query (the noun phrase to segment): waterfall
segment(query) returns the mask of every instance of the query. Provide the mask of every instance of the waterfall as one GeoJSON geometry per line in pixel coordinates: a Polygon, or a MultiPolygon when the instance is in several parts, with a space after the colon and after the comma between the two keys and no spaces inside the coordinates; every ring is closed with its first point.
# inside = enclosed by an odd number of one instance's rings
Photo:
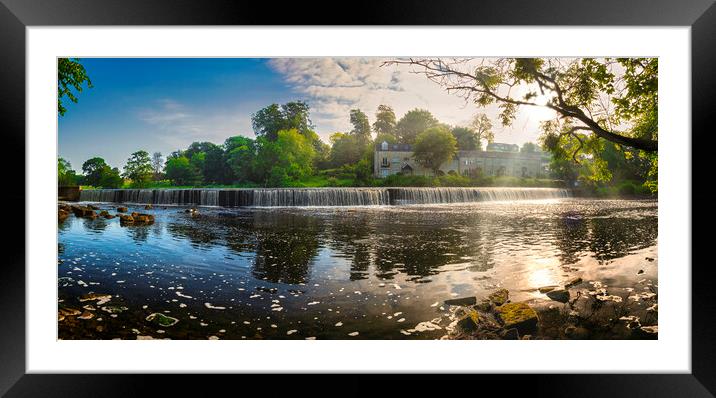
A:
{"type": "Polygon", "coordinates": [[[494,201],[537,200],[542,199],[565,198],[571,196],[570,191],[566,189],[548,188],[495,188],[490,187],[486,188],[391,188],[390,192],[391,204],[395,205],[414,204],[431,204],[494,201]]]}
{"type": "Polygon", "coordinates": [[[258,188],[256,189],[109,189],[81,190],[80,201],[87,202],[126,203],[168,205],[187,205],[233,207],[250,206],[270,207],[281,206],[367,206],[390,205],[456,203],[470,202],[528,200],[563,198],[572,196],[568,189],[546,188],[258,188]]]}

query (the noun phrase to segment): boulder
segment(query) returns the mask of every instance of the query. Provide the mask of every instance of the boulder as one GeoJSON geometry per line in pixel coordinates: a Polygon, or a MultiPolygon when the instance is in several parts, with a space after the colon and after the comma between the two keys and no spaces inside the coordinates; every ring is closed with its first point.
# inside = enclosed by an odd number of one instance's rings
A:
{"type": "Polygon", "coordinates": [[[145,205],[145,210],[149,210],[153,208],[154,207],[150,204],[145,205]]]}
{"type": "Polygon", "coordinates": [[[88,205],[87,206],[87,207],[93,210],[100,210],[100,208],[98,206],[94,205],[90,205],[92,204],[88,205]]]}
{"type": "Polygon", "coordinates": [[[471,332],[477,330],[480,321],[480,317],[478,312],[474,310],[466,311],[466,314],[457,322],[457,326],[462,330],[466,332],[471,332]]]}
{"type": "Polygon", "coordinates": [[[136,216],[133,216],[134,220],[135,223],[139,223],[150,224],[154,222],[154,216],[149,214],[138,213],[136,216]]]}
{"type": "Polygon", "coordinates": [[[500,334],[501,338],[507,340],[519,340],[520,336],[519,331],[515,328],[510,328],[512,329],[507,329],[502,331],[500,334]]]}
{"type": "Polygon", "coordinates": [[[116,211],[122,213],[124,213],[128,211],[128,208],[123,206],[119,206],[121,207],[117,207],[116,211]]]}
{"type": "Polygon", "coordinates": [[[568,302],[570,298],[570,294],[568,290],[560,289],[556,289],[558,290],[553,290],[546,293],[547,296],[552,300],[564,303],[568,302]]]}
{"type": "Polygon", "coordinates": [[[133,217],[135,217],[139,215],[141,213],[136,212],[132,212],[131,215],[133,217]]]}
{"type": "Polygon", "coordinates": [[[507,303],[497,308],[496,311],[505,329],[515,328],[522,334],[531,334],[535,332],[538,321],[537,313],[527,304],[523,302],[518,302],[516,303],[507,303]]]}
{"type": "Polygon", "coordinates": [[[69,216],[69,212],[65,210],[61,209],[59,209],[58,212],[58,221],[61,222],[65,220],[69,216]]]}
{"type": "Polygon", "coordinates": [[[84,206],[72,206],[71,209],[73,213],[76,217],[93,218],[95,218],[97,215],[92,208],[84,206]]]}
{"type": "Polygon", "coordinates": [[[558,288],[559,287],[555,285],[551,285],[549,286],[545,286],[541,287],[538,289],[540,293],[544,294],[558,288]]]}
{"type": "Polygon", "coordinates": [[[576,277],[569,280],[564,284],[565,288],[568,288],[579,284],[583,281],[581,277],[576,277]]]}
{"type": "Polygon", "coordinates": [[[474,297],[469,297],[453,299],[449,299],[444,301],[444,304],[448,305],[459,306],[468,306],[475,305],[476,303],[476,297],[472,296],[474,297]]]}
{"type": "Polygon", "coordinates": [[[580,340],[584,340],[589,338],[589,332],[586,328],[582,327],[576,327],[571,325],[566,327],[564,331],[565,336],[571,339],[580,340]]]}
{"type": "Polygon", "coordinates": [[[480,311],[485,313],[492,312],[493,308],[493,303],[489,300],[482,300],[481,302],[474,305],[473,304],[473,309],[480,311]]]}
{"type": "Polygon", "coordinates": [[[109,213],[107,210],[102,210],[101,212],[100,210],[99,216],[104,217],[105,217],[110,214],[109,213]]]}
{"type": "Polygon", "coordinates": [[[509,291],[506,289],[501,289],[494,292],[488,296],[488,299],[497,306],[500,306],[504,304],[508,301],[509,297],[509,291]]]}
{"type": "Polygon", "coordinates": [[[126,225],[133,224],[134,222],[134,218],[130,215],[121,214],[119,215],[120,219],[120,224],[122,225],[126,225]]]}

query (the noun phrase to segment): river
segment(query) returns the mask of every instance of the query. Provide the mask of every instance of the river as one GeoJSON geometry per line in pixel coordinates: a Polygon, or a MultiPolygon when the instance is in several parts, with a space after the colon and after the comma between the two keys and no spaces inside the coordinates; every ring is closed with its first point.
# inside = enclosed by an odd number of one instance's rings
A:
{"type": "MultiPolygon", "coordinates": [[[[445,300],[466,297],[483,297],[498,288],[509,289],[511,301],[551,302],[538,288],[561,284],[577,275],[592,282],[630,290],[647,279],[652,286],[657,282],[656,262],[644,261],[657,253],[657,201],[601,200],[565,197],[561,192],[551,199],[495,200],[467,203],[405,205],[386,202],[371,206],[275,207],[199,207],[196,215],[186,212],[187,206],[156,205],[149,211],[142,205],[128,204],[129,210],[154,214],[154,224],[123,226],[118,219],[70,217],[59,224],[58,306],[92,314],[88,320],[70,316],[59,322],[59,339],[161,338],[182,339],[436,339],[445,335],[444,327],[434,330],[416,330],[416,324],[451,315],[445,300]],[[104,301],[79,301],[91,293],[112,296],[104,301]],[[158,325],[154,314],[161,314],[172,321],[158,325]]],[[[114,213],[117,204],[98,203],[99,207],[114,213]]]]}

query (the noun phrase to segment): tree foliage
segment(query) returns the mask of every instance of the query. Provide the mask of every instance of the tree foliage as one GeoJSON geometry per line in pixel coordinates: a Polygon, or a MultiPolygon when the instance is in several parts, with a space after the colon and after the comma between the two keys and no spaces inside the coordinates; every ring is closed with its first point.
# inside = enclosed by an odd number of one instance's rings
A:
{"type": "Polygon", "coordinates": [[[520,152],[525,153],[532,153],[537,152],[538,148],[536,144],[531,142],[525,142],[520,149],[520,152]]]}
{"type": "Polygon", "coordinates": [[[201,173],[190,161],[186,156],[182,155],[178,156],[173,156],[168,158],[165,164],[165,169],[166,177],[171,180],[174,185],[184,186],[189,185],[189,186],[198,185],[202,183],[201,173]]]}
{"type": "Polygon", "coordinates": [[[162,154],[159,152],[154,152],[152,156],[152,166],[154,173],[154,179],[158,181],[161,177],[163,169],[164,164],[164,160],[162,154]]]}
{"type": "Polygon", "coordinates": [[[77,103],[78,99],[75,92],[82,92],[85,84],[89,88],[93,87],[92,83],[84,67],[80,62],[80,58],[58,58],[58,112],[60,116],[64,116],[67,110],[62,100],[66,97],[72,102],[77,103]]]}
{"type": "Polygon", "coordinates": [[[256,159],[255,170],[260,181],[266,186],[284,186],[291,182],[310,175],[312,170],[315,151],[312,143],[295,129],[278,131],[276,140],[272,141],[264,137],[257,137],[258,153],[256,159]]]}
{"type": "Polygon", "coordinates": [[[428,129],[437,126],[439,123],[437,119],[428,111],[423,109],[414,109],[409,111],[397,122],[396,129],[396,134],[400,141],[404,143],[411,144],[415,142],[417,136],[428,129]]]}
{"type": "Polygon", "coordinates": [[[430,128],[419,134],[416,139],[413,149],[415,159],[425,167],[431,169],[437,175],[441,165],[447,161],[453,158],[457,150],[457,141],[450,131],[441,126],[430,128]]]}
{"type": "Polygon", "coordinates": [[[350,112],[350,122],[353,127],[351,134],[357,137],[364,142],[368,142],[371,137],[371,127],[367,115],[358,109],[352,109],[350,112]]]}
{"type": "Polygon", "coordinates": [[[79,184],[79,176],[77,176],[75,170],[72,169],[70,162],[62,158],[58,158],[58,186],[73,186],[79,184]]]}
{"type": "Polygon", "coordinates": [[[585,163],[584,168],[596,170],[593,178],[603,181],[612,178],[611,173],[604,172],[606,160],[601,158],[606,142],[615,144],[624,157],[647,159],[653,172],[645,184],[655,189],[658,145],[658,58],[526,58],[474,59],[422,58],[390,60],[386,65],[407,65],[448,91],[482,107],[495,106],[499,109],[499,119],[503,125],[511,125],[522,107],[544,107],[554,111],[555,119],[543,124],[544,147],[558,157],[568,158],[577,163],[581,157],[585,163]],[[573,152],[565,155],[566,147],[573,152]]]}
{"type": "Polygon", "coordinates": [[[153,173],[152,162],[148,152],[141,150],[131,154],[127,162],[124,167],[124,171],[123,176],[131,180],[133,185],[139,187],[145,186],[152,178],[153,173]]]}
{"type": "Polygon", "coordinates": [[[394,112],[393,108],[387,105],[379,105],[375,116],[376,118],[373,124],[373,130],[376,134],[376,136],[387,135],[394,137],[396,126],[396,116],[394,112]]]}
{"type": "Polygon", "coordinates": [[[494,133],[492,130],[493,126],[491,120],[486,114],[482,113],[478,113],[471,119],[470,127],[474,130],[478,143],[479,148],[483,139],[488,143],[492,143],[494,139],[494,133]]]}
{"type": "Polygon", "coordinates": [[[238,182],[245,182],[253,180],[253,168],[256,155],[256,146],[254,140],[241,136],[235,136],[227,139],[224,144],[224,149],[226,156],[226,163],[229,167],[232,173],[232,177],[238,182]]]}
{"type": "Polygon", "coordinates": [[[312,131],[313,126],[309,116],[310,108],[306,102],[302,101],[294,101],[282,105],[272,104],[252,114],[252,127],[257,137],[264,137],[272,141],[277,139],[278,131],[295,129],[299,133],[307,136],[308,131],[312,131]]]}
{"type": "Polygon", "coordinates": [[[110,168],[106,163],[104,159],[99,157],[94,157],[84,162],[82,166],[82,171],[84,175],[84,180],[85,184],[92,186],[100,186],[100,182],[104,173],[110,168]]]}
{"type": "Polygon", "coordinates": [[[458,149],[463,150],[481,150],[481,144],[478,136],[475,130],[471,128],[467,127],[454,127],[451,131],[456,140],[458,149]]]}

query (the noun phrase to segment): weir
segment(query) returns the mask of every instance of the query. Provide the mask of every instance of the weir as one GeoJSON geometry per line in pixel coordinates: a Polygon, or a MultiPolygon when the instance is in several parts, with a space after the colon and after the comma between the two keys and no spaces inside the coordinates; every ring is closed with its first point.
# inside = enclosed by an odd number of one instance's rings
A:
{"type": "Polygon", "coordinates": [[[453,203],[549,199],[571,197],[569,189],[549,188],[502,188],[486,187],[484,188],[266,188],[244,189],[108,189],[84,190],[80,192],[79,200],[85,202],[127,203],[169,205],[182,205],[236,207],[250,206],[265,207],[294,206],[368,206],[453,203]]]}

